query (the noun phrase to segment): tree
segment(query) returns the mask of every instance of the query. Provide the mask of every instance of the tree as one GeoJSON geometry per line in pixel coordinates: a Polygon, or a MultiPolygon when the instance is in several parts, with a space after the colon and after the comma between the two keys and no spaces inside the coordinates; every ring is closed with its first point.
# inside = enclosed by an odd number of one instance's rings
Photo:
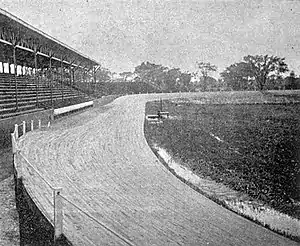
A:
{"type": "Polygon", "coordinates": [[[111,80],[111,76],[112,74],[107,68],[101,67],[96,71],[95,77],[96,75],[96,80],[99,82],[107,82],[111,80]]]}
{"type": "Polygon", "coordinates": [[[191,74],[185,72],[185,73],[181,72],[179,68],[169,68],[165,66],[152,63],[148,62],[143,62],[142,64],[136,67],[134,72],[138,76],[135,81],[142,81],[148,84],[153,86],[160,91],[173,92],[183,90],[187,91],[189,88],[191,80],[191,74]]]}
{"type": "Polygon", "coordinates": [[[199,72],[202,76],[203,88],[204,91],[207,90],[208,77],[208,73],[217,71],[217,67],[214,65],[209,63],[201,62],[196,62],[198,71],[195,73],[199,75],[199,72]]]}
{"type": "Polygon", "coordinates": [[[134,73],[137,74],[139,80],[149,84],[153,86],[157,89],[161,91],[163,88],[164,81],[163,80],[163,72],[168,68],[161,65],[157,65],[153,63],[148,62],[144,62],[140,65],[136,67],[135,68],[134,73]]]}
{"type": "Polygon", "coordinates": [[[122,76],[125,83],[126,81],[127,83],[127,78],[132,76],[134,74],[131,72],[123,72],[119,74],[121,75],[119,76],[122,76]]]}
{"type": "Polygon", "coordinates": [[[181,73],[179,68],[173,68],[168,70],[163,73],[164,77],[164,84],[165,90],[170,91],[178,91],[180,87],[180,82],[179,84],[181,73]]]}
{"type": "Polygon", "coordinates": [[[266,89],[270,89],[275,90],[284,89],[285,87],[285,81],[286,81],[283,77],[283,76],[274,75],[270,75],[264,88],[266,89]]]}
{"type": "Polygon", "coordinates": [[[277,84],[281,81],[282,74],[288,71],[288,68],[284,61],[286,58],[280,58],[275,56],[263,55],[265,56],[259,55],[251,56],[253,55],[249,55],[244,57],[244,61],[237,63],[231,65],[224,70],[220,75],[224,80],[228,87],[232,88],[234,90],[250,90],[256,88],[260,90],[266,89],[273,89],[281,86],[277,84]]]}
{"type": "Polygon", "coordinates": [[[259,55],[251,56],[253,55],[249,55],[244,57],[244,59],[245,63],[249,64],[251,69],[252,75],[254,76],[256,83],[257,87],[261,90],[263,90],[264,89],[268,79],[272,75],[280,76],[281,74],[286,72],[289,71],[288,68],[287,64],[285,62],[285,58],[281,58],[276,56],[263,55],[259,55]]]}
{"type": "Polygon", "coordinates": [[[191,74],[187,72],[182,72],[184,73],[181,73],[179,81],[180,87],[179,85],[179,90],[184,91],[186,91],[190,90],[191,86],[191,79],[192,75],[191,74]]]}
{"type": "Polygon", "coordinates": [[[295,77],[297,76],[296,75],[294,71],[291,71],[289,76],[285,78],[285,89],[299,89],[300,87],[300,79],[295,77]]]}
{"type": "Polygon", "coordinates": [[[249,90],[254,89],[254,84],[253,86],[254,78],[254,74],[251,67],[248,63],[244,62],[240,62],[231,65],[224,70],[220,75],[224,82],[227,86],[227,88],[231,88],[233,90],[249,90]]]}

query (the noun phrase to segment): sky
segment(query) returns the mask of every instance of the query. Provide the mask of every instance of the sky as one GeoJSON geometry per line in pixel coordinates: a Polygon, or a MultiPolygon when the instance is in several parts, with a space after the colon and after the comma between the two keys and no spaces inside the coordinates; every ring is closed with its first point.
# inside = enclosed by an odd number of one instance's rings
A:
{"type": "Polygon", "coordinates": [[[134,71],[134,67],[146,61],[191,72],[196,71],[196,61],[210,62],[218,67],[218,72],[213,74],[216,78],[226,67],[236,62],[240,62],[247,55],[274,55],[285,58],[290,70],[294,70],[298,76],[300,72],[300,0],[173,0],[169,1],[157,0],[57,0],[0,0],[0,7],[84,54],[94,59],[113,72],[134,71]]]}

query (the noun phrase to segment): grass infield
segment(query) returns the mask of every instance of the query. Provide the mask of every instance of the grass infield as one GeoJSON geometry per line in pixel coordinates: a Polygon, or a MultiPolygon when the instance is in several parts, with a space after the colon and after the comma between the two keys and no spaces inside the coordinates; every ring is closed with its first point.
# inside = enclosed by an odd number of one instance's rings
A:
{"type": "MultiPolygon", "coordinates": [[[[171,117],[164,120],[163,124],[155,124],[145,123],[145,134],[150,146],[155,144],[164,148],[175,157],[180,159],[194,172],[200,176],[211,179],[224,184],[235,190],[248,194],[252,198],[260,200],[279,211],[300,219],[300,196],[299,192],[300,178],[300,104],[296,103],[274,104],[199,104],[192,100],[181,100],[163,101],[163,110],[170,112],[171,117]]],[[[146,104],[146,114],[155,114],[160,107],[160,102],[151,102],[146,104]]]]}

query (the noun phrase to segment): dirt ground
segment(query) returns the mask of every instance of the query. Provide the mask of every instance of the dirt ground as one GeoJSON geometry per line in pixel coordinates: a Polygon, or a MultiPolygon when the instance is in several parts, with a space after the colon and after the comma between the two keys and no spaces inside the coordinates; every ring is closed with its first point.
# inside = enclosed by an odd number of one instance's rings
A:
{"type": "MultiPolygon", "coordinates": [[[[193,94],[163,94],[159,95],[136,95],[120,97],[110,104],[103,107],[97,107],[54,124],[50,129],[28,133],[22,141],[21,151],[48,181],[54,186],[63,188],[62,194],[65,198],[78,206],[96,220],[92,220],[65,200],[64,205],[64,233],[74,245],[213,245],[297,245],[297,243],[276,234],[229,211],[203,196],[179,180],[162,165],[151,150],[146,141],[143,132],[145,105],[146,101],[162,98],[185,97],[193,94]],[[116,233],[118,237],[103,227],[109,228],[116,233]],[[119,238],[126,238],[126,241],[119,238]]],[[[31,189],[33,195],[38,201],[41,208],[51,221],[53,205],[51,194],[40,179],[24,165],[24,185],[31,189]]]]}
{"type": "Polygon", "coordinates": [[[13,174],[12,156],[11,148],[7,148],[3,149],[0,149],[0,168],[1,172],[0,173],[0,182],[9,177],[13,174]]]}
{"type": "Polygon", "coordinates": [[[19,220],[17,211],[16,206],[15,195],[13,175],[10,176],[0,181],[0,245],[7,246],[13,246],[20,245],[19,224],[19,220]]]}

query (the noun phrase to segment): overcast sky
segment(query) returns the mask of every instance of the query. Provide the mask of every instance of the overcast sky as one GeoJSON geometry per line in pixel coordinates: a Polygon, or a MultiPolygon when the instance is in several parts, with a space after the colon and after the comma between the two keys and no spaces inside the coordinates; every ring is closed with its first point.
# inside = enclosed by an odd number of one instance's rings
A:
{"type": "Polygon", "coordinates": [[[113,72],[131,71],[144,60],[171,67],[178,67],[185,71],[195,71],[195,61],[211,62],[219,67],[218,72],[233,63],[241,61],[244,55],[268,54],[285,57],[290,69],[300,75],[300,0],[192,0],[174,0],[170,1],[156,0],[142,0],[136,1],[122,0],[6,0],[1,0],[1,7],[14,15],[94,59],[113,72]]]}

